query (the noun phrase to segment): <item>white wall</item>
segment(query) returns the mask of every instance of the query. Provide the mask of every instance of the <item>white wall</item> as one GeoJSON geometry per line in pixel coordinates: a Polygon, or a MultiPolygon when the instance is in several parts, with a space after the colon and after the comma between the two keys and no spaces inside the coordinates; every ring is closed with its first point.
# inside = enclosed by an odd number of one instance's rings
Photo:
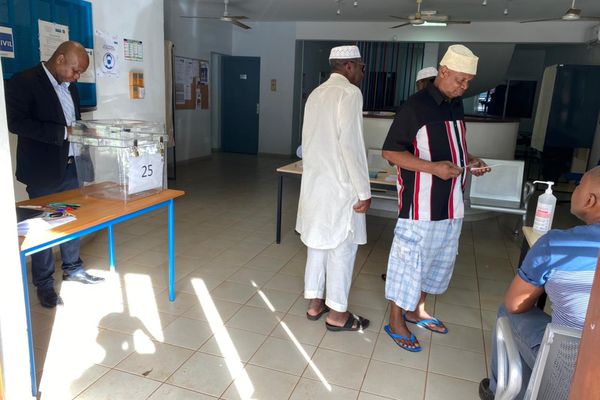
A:
{"type": "MultiPolygon", "coordinates": [[[[156,29],[164,25],[163,12],[163,0],[138,0],[134,1],[112,0],[92,0],[94,30],[117,35],[121,38],[139,40],[143,42],[143,62],[126,61],[121,57],[120,72],[119,77],[97,77],[97,110],[81,117],[85,119],[111,119],[115,118],[126,119],[138,119],[165,123],[164,74],[164,38],[163,29],[156,29]],[[129,98],[129,87],[128,72],[133,69],[144,72],[145,94],[145,99],[133,100],[129,98]]],[[[99,44],[95,38],[94,48],[98,49],[99,44]]],[[[98,55],[101,50],[95,50],[98,55]]]]}
{"type": "Polygon", "coordinates": [[[252,24],[252,30],[235,29],[233,33],[233,55],[240,56],[255,56],[261,58],[260,89],[259,144],[259,153],[278,154],[291,154],[291,142],[294,83],[295,49],[296,32],[294,23],[286,22],[257,22],[252,24]],[[271,79],[277,79],[277,91],[271,91],[271,79]]]}
{"type": "MultiPolygon", "coordinates": [[[[167,0],[165,4],[165,38],[172,41],[175,45],[174,54],[178,56],[211,61],[211,52],[226,54],[231,54],[233,25],[219,21],[197,19],[181,18],[182,15],[208,15],[202,8],[207,7],[207,3],[190,0],[167,0]]],[[[177,161],[209,156],[213,147],[211,129],[211,110],[215,105],[209,104],[209,110],[175,110],[175,128],[177,161]]],[[[211,81],[209,86],[211,93],[215,86],[214,77],[209,77],[211,81]]],[[[210,7],[210,14],[212,15],[223,10],[217,11],[210,7]]],[[[217,148],[218,143],[214,143],[217,148]]]]}

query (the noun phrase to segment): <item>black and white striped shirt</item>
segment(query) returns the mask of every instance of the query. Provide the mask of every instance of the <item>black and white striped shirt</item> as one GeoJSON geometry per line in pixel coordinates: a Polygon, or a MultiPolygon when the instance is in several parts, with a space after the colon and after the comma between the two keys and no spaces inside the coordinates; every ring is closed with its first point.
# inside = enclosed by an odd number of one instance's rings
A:
{"type": "MultiPolygon", "coordinates": [[[[468,165],[468,155],[466,141],[466,129],[464,121],[464,112],[461,98],[447,100],[434,85],[428,85],[425,89],[413,94],[400,109],[391,126],[383,147],[384,150],[401,152],[406,151],[421,159],[434,162],[448,160],[461,167],[468,165]]],[[[464,217],[463,191],[466,179],[466,172],[457,178],[443,180],[429,173],[398,168],[398,188],[399,218],[427,221],[435,221],[464,217]]]]}

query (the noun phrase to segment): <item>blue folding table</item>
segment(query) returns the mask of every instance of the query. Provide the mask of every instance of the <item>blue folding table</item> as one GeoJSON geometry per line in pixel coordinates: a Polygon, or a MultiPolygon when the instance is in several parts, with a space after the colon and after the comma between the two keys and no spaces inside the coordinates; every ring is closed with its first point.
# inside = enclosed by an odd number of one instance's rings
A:
{"type": "Polygon", "coordinates": [[[24,237],[20,237],[20,252],[29,348],[30,369],[32,390],[32,395],[37,396],[37,384],[35,366],[28,287],[26,257],[40,251],[103,229],[108,229],[108,248],[110,269],[114,272],[116,265],[115,260],[113,227],[117,224],[164,207],[168,207],[169,274],[169,301],[175,301],[174,285],[175,277],[174,250],[174,199],[185,194],[181,191],[168,189],[156,194],[127,202],[93,197],[83,195],[79,189],[64,192],[17,203],[17,206],[26,205],[43,205],[51,203],[66,203],[79,204],[81,207],[71,213],[76,216],[76,220],[47,231],[31,233],[24,237]]]}

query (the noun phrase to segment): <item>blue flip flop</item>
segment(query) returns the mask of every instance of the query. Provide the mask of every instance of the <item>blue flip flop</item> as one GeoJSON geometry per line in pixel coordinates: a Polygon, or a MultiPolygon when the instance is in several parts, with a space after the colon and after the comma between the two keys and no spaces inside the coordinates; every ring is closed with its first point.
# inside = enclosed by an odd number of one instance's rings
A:
{"type": "Polygon", "coordinates": [[[410,338],[405,336],[393,333],[388,325],[384,325],[384,329],[386,332],[394,341],[399,347],[410,352],[420,352],[422,349],[420,345],[416,347],[409,347],[401,342],[397,342],[396,339],[409,341],[413,345],[415,345],[416,338],[412,332],[410,338]]]}
{"type": "Polygon", "coordinates": [[[447,327],[444,326],[441,321],[440,321],[436,318],[422,320],[418,321],[414,321],[407,318],[405,313],[403,317],[405,321],[411,323],[435,333],[446,334],[448,331],[447,327]],[[434,325],[441,328],[442,327],[445,329],[442,331],[435,330],[430,328],[429,325],[434,325]]]}

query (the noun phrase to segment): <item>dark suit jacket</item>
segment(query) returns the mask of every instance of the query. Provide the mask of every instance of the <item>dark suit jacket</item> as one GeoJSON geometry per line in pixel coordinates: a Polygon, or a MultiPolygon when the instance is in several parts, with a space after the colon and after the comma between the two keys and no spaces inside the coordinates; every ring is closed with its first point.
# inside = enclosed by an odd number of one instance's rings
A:
{"type": "MultiPolygon", "coordinates": [[[[6,83],[6,106],[9,131],[18,135],[16,176],[19,181],[27,185],[47,187],[54,186],[62,182],[66,171],[69,147],[69,142],[64,140],[66,123],[59,99],[43,67],[40,63],[38,66],[15,75],[6,83]]],[[[80,119],[79,97],[75,83],[69,86],[75,108],[76,120],[80,119]]]]}

